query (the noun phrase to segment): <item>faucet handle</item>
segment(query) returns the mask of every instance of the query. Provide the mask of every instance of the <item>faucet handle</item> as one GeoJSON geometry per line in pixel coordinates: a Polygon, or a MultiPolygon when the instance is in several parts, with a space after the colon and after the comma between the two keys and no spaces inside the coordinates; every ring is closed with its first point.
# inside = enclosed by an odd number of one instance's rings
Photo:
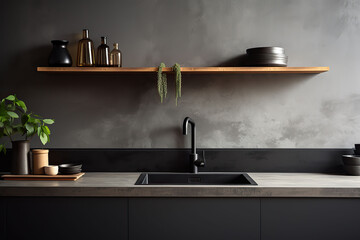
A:
{"type": "Polygon", "coordinates": [[[198,160],[194,161],[194,164],[198,167],[204,167],[206,163],[205,156],[205,151],[202,151],[202,159],[196,159],[198,160]]]}
{"type": "Polygon", "coordinates": [[[202,152],[202,156],[203,166],[205,166],[206,162],[205,155],[205,151],[203,150],[202,152]]]}

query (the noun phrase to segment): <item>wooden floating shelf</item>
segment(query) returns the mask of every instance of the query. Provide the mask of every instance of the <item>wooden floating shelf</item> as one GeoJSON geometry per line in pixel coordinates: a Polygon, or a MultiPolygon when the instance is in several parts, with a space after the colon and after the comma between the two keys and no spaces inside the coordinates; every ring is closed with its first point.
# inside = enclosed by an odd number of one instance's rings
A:
{"type": "MultiPolygon", "coordinates": [[[[182,67],[181,69],[182,73],[206,73],[219,74],[223,73],[246,74],[254,74],[277,73],[290,74],[297,73],[295,74],[307,73],[314,74],[321,73],[329,71],[329,67],[182,67]]],[[[41,72],[66,73],[153,73],[157,72],[158,68],[156,67],[134,68],[128,68],[106,67],[38,67],[36,71],[41,72]]],[[[163,68],[163,72],[173,72],[171,68],[167,67],[168,68],[163,68]]]]}

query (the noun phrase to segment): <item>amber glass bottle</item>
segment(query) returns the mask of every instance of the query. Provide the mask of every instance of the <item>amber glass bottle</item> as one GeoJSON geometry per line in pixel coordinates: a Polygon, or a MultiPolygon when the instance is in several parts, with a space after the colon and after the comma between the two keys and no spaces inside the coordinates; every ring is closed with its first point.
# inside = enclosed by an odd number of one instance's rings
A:
{"type": "Polygon", "coordinates": [[[95,62],[94,45],[92,40],[90,39],[89,38],[89,33],[88,29],[84,29],[83,32],[83,38],[79,41],[78,45],[77,62],[77,66],[80,67],[84,66],[85,67],[90,67],[95,66],[95,62]]]}
{"type": "Polygon", "coordinates": [[[118,47],[118,43],[115,43],[113,44],[114,48],[111,52],[110,55],[110,66],[115,67],[122,67],[122,54],[118,47]]]}
{"type": "Polygon", "coordinates": [[[97,52],[97,57],[96,66],[101,67],[106,67],[110,66],[109,46],[107,44],[107,38],[105,37],[101,37],[101,45],[98,47],[97,52]]]}

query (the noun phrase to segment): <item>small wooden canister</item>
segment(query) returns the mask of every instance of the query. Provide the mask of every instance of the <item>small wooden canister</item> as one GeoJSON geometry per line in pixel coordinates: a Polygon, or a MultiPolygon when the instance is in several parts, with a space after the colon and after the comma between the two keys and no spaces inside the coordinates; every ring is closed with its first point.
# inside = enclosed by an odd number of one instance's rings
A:
{"type": "Polygon", "coordinates": [[[49,150],[43,149],[33,149],[32,151],[33,169],[33,174],[36,175],[41,174],[39,175],[45,174],[44,170],[44,166],[48,166],[49,165],[48,156],[49,150]]]}

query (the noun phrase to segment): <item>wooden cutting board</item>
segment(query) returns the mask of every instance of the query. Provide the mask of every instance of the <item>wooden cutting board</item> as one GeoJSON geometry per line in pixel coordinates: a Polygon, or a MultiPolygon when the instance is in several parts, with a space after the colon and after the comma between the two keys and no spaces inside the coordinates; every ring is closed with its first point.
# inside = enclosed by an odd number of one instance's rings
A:
{"type": "Polygon", "coordinates": [[[2,175],[2,178],[5,180],[13,180],[32,181],[75,181],[82,177],[85,173],[77,173],[79,174],[65,175],[57,175],[53,176],[45,175],[2,175]]]}

